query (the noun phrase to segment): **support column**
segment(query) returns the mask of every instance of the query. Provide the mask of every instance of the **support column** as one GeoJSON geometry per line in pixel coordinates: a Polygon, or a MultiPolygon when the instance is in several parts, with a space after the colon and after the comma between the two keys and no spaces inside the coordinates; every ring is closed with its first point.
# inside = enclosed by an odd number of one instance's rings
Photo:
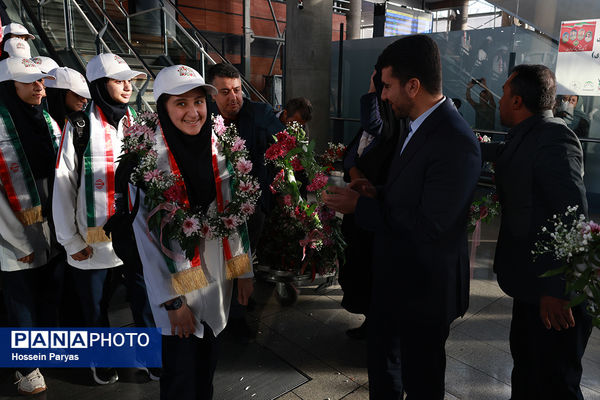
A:
{"type": "Polygon", "coordinates": [[[251,17],[251,8],[250,6],[251,0],[243,0],[243,47],[242,52],[243,58],[242,62],[243,66],[243,74],[245,78],[249,81],[251,81],[251,44],[252,40],[251,17]]]}
{"type": "Polygon", "coordinates": [[[362,0],[350,0],[349,11],[347,15],[347,39],[360,39],[360,31],[362,11],[362,0]]]}
{"type": "Polygon", "coordinates": [[[453,8],[455,19],[451,21],[451,26],[450,30],[455,31],[460,31],[468,29],[467,28],[468,12],[468,0],[462,0],[462,4],[457,7],[453,8]]]}
{"type": "Polygon", "coordinates": [[[309,98],[313,105],[313,118],[309,125],[310,138],[316,141],[318,151],[324,150],[326,144],[331,138],[329,113],[330,109],[331,42],[332,38],[332,0],[318,0],[304,1],[302,10],[298,6],[298,0],[288,0],[285,55],[285,100],[296,97],[303,96],[309,98]]]}

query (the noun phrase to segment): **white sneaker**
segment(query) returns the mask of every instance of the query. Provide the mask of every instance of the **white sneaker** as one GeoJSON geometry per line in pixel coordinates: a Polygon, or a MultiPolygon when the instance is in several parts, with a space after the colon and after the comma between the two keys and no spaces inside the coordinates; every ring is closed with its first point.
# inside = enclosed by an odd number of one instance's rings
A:
{"type": "Polygon", "coordinates": [[[15,376],[17,380],[14,384],[18,384],[17,388],[19,393],[23,395],[31,395],[39,393],[45,391],[47,388],[44,378],[40,372],[38,367],[36,369],[24,377],[19,371],[16,371],[15,376]]]}

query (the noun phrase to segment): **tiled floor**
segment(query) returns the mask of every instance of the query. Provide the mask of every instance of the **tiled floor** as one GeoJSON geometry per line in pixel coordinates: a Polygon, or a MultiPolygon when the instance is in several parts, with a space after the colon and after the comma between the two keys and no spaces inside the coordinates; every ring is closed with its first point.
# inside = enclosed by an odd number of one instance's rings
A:
{"type": "MultiPolygon", "coordinates": [[[[365,366],[366,358],[366,347],[364,342],[351,340],[345,336],[345,330],[361,325],[363,317],[346,312],[340,305],[342,294],[340,286],[333,286],[319,293],[314,292],[314,287],[301,288],[298,302],[291,307],[281,307],[277,302],[270,286],[259,283],[257,299],[259,305],[252,315],[259,327],[258,341],[275,352],[309,376],[312,380],[280,398],[281,400],[368,399],[368,380],[365,366]]],[[[447,344],[446,399],[505,400],[510,398],[510,376],[512,364],[508,341],[512,301],[499,288],[491,269],[496,233],[493,226],[484,229],[473,272],[469,310],[465,317],[454,322],[447,344]]],[[[586,400],[600,400],[600,330],[595,329],[585,354],[582,386],[586,400]]]]}
{"type": "MultiPolygon", "coordinates": [[[[368,399],[368,380],[366,368],[366,342],[351,340],[344,334],[347,329],[359,326],[363,320],[363,316],[351,314],[341,308],[342,290],[337,286],[331,286],[319,292],[315,291],[316,286],[300,288],[299,300],[291,306],[283,307],[277,302],[272,283],[257,282],[255,293],[256,306],[249,316],[258,331],[257,342],[266,347],[300,371],[310,377],[310,381],[281,396],[279,400],[315,400],[336,399],[355,400],[368,399]]],[[[492,225],[483,228],[482,243],[478,249],[471,285],[470,309],[465,317],[454,322],[447,345],[446,399],[505,400],[510,398],[510,375],[512,363],[508,343],[511,309],[511,300],[498,287],[491,266],[497,233],[492,225]]],[[[104,388],[71,386],[67,383],[55,382],[48,392],[48,399],[61,398],[107,398],[112,394],[119,399],[158,399],[158,385],[154,383],[137,384],[133,382],[124,382],[104,388]],[[81,395],[63,397],[59,392],[65,393],[77,389],[81,395]],[[58,385],[66,387],[62,392],[58,385]]],[[[600,400],[600,330],[595,329],[585,354],[582,387],[587,400],[600,400]]],[[[131,318],[127,308],[111,313],[111,321],[125,321],[131,318]]],[[[0,395],[1,399],[16,398],[0,395]]],[[[254,398],[250,400],[271,400],[254,398]]]]}

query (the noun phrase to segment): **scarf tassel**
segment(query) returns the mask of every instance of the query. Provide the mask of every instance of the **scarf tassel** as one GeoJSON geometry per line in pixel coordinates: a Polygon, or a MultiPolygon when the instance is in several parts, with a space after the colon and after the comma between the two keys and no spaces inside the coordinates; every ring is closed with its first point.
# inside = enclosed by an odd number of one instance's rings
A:
{"type": "Polygon", "coordinates": [[[41,206],[38,205],[32,208],[17,212],[16,211],[16,215],[19,220],[24,226],[28,226],[39,222],[43,222],[43,219],[41,206]]]}
{"type": "Polygon", "coordinates": [[[88,227],[87,234],[87,238],[86,242],[89,244],[103,242],[110,242],[111,240],[110,238],[106,236],[105,232],[102,227],[88,227]]]}
{"type": "Polygon", "coordinates": [[[247,253],[244,253],[233,257],[227,261],[226,266],[226,279],[230,280],[240,276],[251,271],[252,270],[251,265],[250,259],[247,253]]]}
{"type": "Polygon", "coordinates": [[[176,293],[182,295],[201,288],[208,286],[208,281],[204,272],[201,267],[196,267],[194,268],[188,269],[181,271],[172,274],[171,279],[172,285],[176,293]]]}

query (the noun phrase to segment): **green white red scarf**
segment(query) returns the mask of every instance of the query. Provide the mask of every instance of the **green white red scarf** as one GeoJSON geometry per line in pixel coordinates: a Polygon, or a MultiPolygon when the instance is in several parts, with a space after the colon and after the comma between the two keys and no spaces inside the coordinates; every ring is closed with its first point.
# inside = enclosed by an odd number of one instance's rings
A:
{"type": "MultiPolygon", "coordinates": [[[[83,177],[82,185],[84,186],[86,208],[87,226],[86,243],[94,243],[111,241],[104,233],[103,226],[115,211],[114,197],[115,193],[115,177],[116,163],[121,150],[114,143],[117,133],[114,127],[108,123],[101,109],[95,105],[91,106],[87,113],[89,119],[90,135],[89,141],[83,155],[82,164],[79,168],[83,177]]],[[[132,124],[136,114],[132,108],[128,107],[126,119],[123,123],[123,130],[132,124]]],[[[62,151],[62,143],[58,151],[62,151]]],[[[61,161],[59,156],[57,163],[61,161]]]]}
{"type": "MultiPolygon", "coordinates": [[[[36,187],[34,178],[15,126],[9,112],[4,106],[0,104],[0,181],[8,199],[11,208],[22,224],[26,226],[43,221],[40,198],[36,187]]],[[[47,112],[43,111],[55,151],[56,152],[61,135],[60,128],[47,112]]]]}
{"type": "MultiPolygon", "coordinates": [[[[160,232],[159,239],[163,255],[172,278],[172,284],[175,291],[180,295],[206,286],[213,280],[206,267],[202,265],[198,247],[195,248],[194,257],[190,260],[180,255],[183,253],[177,240],[164,238],[160,232]]],[[[237,232],[221,238],[226,266],[226,279],[232,279],[251,271],[251,264],[249,256],[249,242],[246,224],[244,224],[237,227],[237,232]]],[[[211,140],[213,174],[215,178],[217,211],[222,213],[225,207],[232,199],[233,173],[233,167],[218,146],[216,137],[213,132],[211,140]]],[[[180,171],[167,143],[159,123],[157,125],[153,149],[158,156],[156,166],[158,170],[181,176],[180,171]]],[[[157,212],[165,211],[169,213],[177,211],[167,209],[168,205],[162,205],[151,211],[148,220],[157,212]]],[[[183,203],[189,206],[189,201],[185,190],[183,203]]],[[[163,220],[165,224],[169,222],[168,214],[163,220]]]]}

